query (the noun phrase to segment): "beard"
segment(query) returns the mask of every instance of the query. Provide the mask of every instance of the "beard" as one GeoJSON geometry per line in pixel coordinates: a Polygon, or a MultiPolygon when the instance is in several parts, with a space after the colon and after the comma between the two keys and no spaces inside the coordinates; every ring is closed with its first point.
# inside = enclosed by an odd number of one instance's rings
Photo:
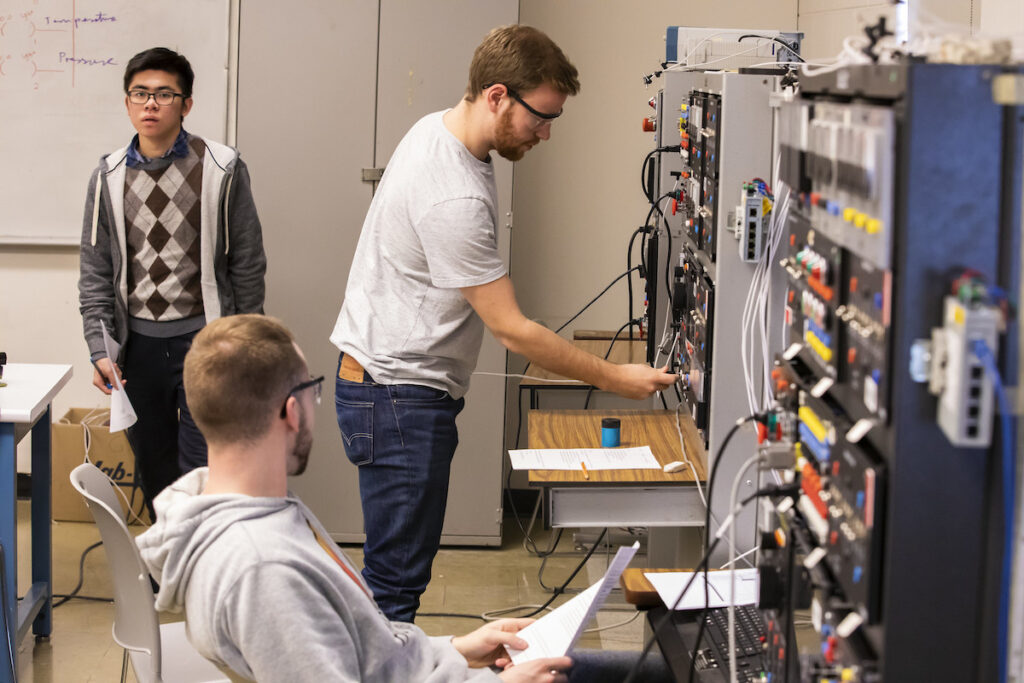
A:
{"type": "Polygon", "coordinates": [[[512,108],[509,108],[498,122],[495,131],[495,151],[504,158],[514,162],[520,160],[525,154],[527,150],[527,145],[533,145],[540,141],[540,137],[534,136],[532,140],[525,142],[518,140],[514,133],[511,120],[512,116],[512,108]]]}
{"type": "Polygon", "coordinates": [[[289,459],[289,476],[297,476],[303,474],[306,469],[313,441],[312,432],[309,426],[305,411],[300,411],[300,420],[299,431],[289,459]]]}

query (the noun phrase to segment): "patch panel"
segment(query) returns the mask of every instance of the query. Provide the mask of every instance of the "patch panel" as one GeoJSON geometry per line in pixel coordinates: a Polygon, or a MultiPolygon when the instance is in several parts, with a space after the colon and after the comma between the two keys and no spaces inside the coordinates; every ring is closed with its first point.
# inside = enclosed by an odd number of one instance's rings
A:
{"type": "Polygon", "coordinates": [[[1004,69],[1019,79],[1022,67],[909,63],[852,65],[800,78],[800,90],[781,105],[778,130],[781,178],[798,197],[789,214],[790,248],[777,269],[787,277],[788,350],[778,357],[780,380],[800,389],[793,407],[803,495],[793,509],[772,518],[801,540],[796,562],[813,564],[814,616],[818,645],[801,652],[798,681],[866,681],[953,680],[971,682],[999,680],[997,642],[1015,643],[995,635],[1008,589],[1000,574],[1005,520],[996,510],[1004,497],[996,471],[1002,452],[992,432],[997,421],[990,376],[980,359],[982,341],[1007,375],[1019,373],[1019,337],[1000,343],[1007,308],[1001,290],[1017,291],[1020,281],[1022,136],[1024,102],[993,99],[992,81],[1004,69]],[[948,286],[957,271],[963,273],[948,296],[948,286]],[[947,107],[951,97],[964,106],[947,107]],[[918,382],[931,379],[930,392],[918,382]]]}
{"type": "Polygon", "coordinates": [[[944,327],[933,336],[936,343],[933,352],[941,366],[941,390],[938,409],[938,422],[943,432],[953,445],[965,447],[981,447],[990,445],[994,410],[993,385],[972,345],[977,341],[986,345],[994,358],[998,352],[998,334],[1002,324],[1002,312],[994,306],[981,304],[974,305],[962,302],[953,296],[946,296],[944,300],[944,327]]]}
{"type": "Polygon", "coordinates": [[[745,184],[741,191],[741,201],[736,210],[736,227],[740,260],[749,263],[760,261],[764,246],[766,227],[766,209],[767,199],[757,192],[752,184],[745,184]]]}
{"type": "Polygon", "coordinates": [[[831,573],[840,587],[843,598],[865,614],[870,624],[881,620],[880,605],[881,597],[879,572],[881,567],[885,492],[885,469],[868,451],[846,441],[841,430],[840,440],[835,449],[836,455],[827,467],[830,497],[828,553],[826,561],[831,573]]]}
{"type": "MultiPolygon", "coordinates": [[[[656,316],[675,309],[673,325],[679,325],[684,402],[697,423],[709,453],[716,453],[734,422],[749,412],[745,401],[743,364],[739,362],[744,304],[755,272],[754,264],[742,260],[735,244],[735,192],[752,178],[770,178],[773,110],[768,100],[777,88],[778,77],[761,74],[668,70],[663,73],[661,130],[680,131],[681,154],[661,154],[660,187],[671,188],[678,182],[684,193],[683,208],[668,220],[673,249],[683,253],[683,261],[674,253],[666,254],[667,264],[689,264],[691,308],[665,307],[651,312],[656,316]]],[[[755,445],[752,433],[744,429],[723,449],[720,476],[730,479],[755,445]]],[[[736,523],[739,543],[749,542],[756,527],[754,508],[744,511],[736,523]]],[[[781,301],[785,288],[781,278],[773,278],[770,301],[776,320],[781,318],[781,301]]],[[[713,500],[715,517],[726,518],[727,497],[713,500]]],[[[767,343],[769,357],[782,342],[780,334],[773,334],[767,343]]],[[[666,323],[656,319],[651,328],[661,330],[666,323]]]]}
{"type": "Polygon", "coordinates": [[[780,128],[780,145],[787,151],[786,180],[795,188],[800,188],[799,203],[815,227],[841,246],[863,255],[883,269],[890,267],[892,238],[890,232],[893,222],[893,194],[895,115],[891,107],[854,103],[848,104],[817,102],[814,107],[802,106],[790,109],[792,120],[780,128]],[[805,151],[805,162],[802,166],[792,161],[793,149],[805,151]],[[792,174],[806,173],[797,180],[792,174]]]}

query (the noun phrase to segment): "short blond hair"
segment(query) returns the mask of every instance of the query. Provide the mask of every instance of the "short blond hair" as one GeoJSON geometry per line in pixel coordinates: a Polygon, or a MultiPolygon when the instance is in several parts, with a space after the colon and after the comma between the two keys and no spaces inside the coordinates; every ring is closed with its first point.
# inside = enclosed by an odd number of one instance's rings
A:
{"type": "Polygon", "coordinates": [[[525,93],[546,83],[562,94],[575,96],[579,91],[578,71],[561,50],[546,34],[533,27],[521,25],[511,25],[494,28],[475,50],[470,67],[469,79],[465,99],[472,102],[484,88],[496,83],[500,83],[517,92],[525,93]]]}
{"type": "Polygon", "coordinates": [[[188,405],[194,420],[208,442],[216,444],[256,440],[266,433],[273,419],[277,418],[290,390],[297,384],[307,379],[308,370],[290,332],[281,322],[271,317],[255,314],[244,314],[219,318],[208,325],[197,334],[184,361],[184,386],[188,405]]]}

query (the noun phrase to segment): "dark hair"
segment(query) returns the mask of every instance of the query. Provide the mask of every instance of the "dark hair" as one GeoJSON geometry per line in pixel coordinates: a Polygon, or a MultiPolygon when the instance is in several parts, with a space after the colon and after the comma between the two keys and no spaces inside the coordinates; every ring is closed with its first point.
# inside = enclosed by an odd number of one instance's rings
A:
{"type": "Polygon", "coordinates": [[[192,96],[194,73],[190,64],[186,58],[175,51],[162,47],[156,47],[144,51],[137,54],[130,59],[126,67],[124,77],[124,89],[127,94],[132,79],[136,73],[147,70],[155,70],[167,72],[175,75],[178,79],[182,94],[187,98],[192,96]]]}
{"type": "Polygon", "coordinates": [[[500,83],[520,93],[528,92],[546,83],[562,94],[575,96],[580,88],[577,70],[554,41],[538,29],[523,25],[510,25],[493,29],[475,51],[470,67],[469,79],[465,99],[472,102],[485,87],[495,83],[500,83]]]}

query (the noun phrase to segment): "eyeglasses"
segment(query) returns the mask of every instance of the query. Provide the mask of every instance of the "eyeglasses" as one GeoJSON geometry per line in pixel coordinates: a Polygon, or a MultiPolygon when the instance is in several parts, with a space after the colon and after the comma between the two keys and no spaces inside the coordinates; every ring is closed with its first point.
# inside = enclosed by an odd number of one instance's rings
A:
{"type": "Polygon", "coordinates": [[[152,92],[139,89],[128,91],[128,98],[131,103],[139,105],[146,105],[151,97],[159,106],[166,106],[172,104],[175,97],[186,98],[183,94],[170,91],[162,91],[152,92]]]}
{"type": "MultiPolygon", "coordinates": [[[[539,120],[534,122],[533,128],[539,128],[544,125],[552,122],[556,119],[561,116],[563,112],[561,110],[556,113],[549,113],[538,111],[523,100],[517,91],[507,86],[505,86],[509,96],[525,108],[528,112],[539,120]]],[[[490,83],[483,86],[484,90],[496,84],[490,83]]]]}
{"type": "Polygon", "coordinates": [[[317,405],[321,405],[322,388],[322,384],[325,379],[325,375],[302,383],[297,385],[289,391],[282,406],[280,417],[285,419],[286,415],[286,408],[288,399],[293,395],[310,387],[314,387],[314,400],[317,405]]]}

